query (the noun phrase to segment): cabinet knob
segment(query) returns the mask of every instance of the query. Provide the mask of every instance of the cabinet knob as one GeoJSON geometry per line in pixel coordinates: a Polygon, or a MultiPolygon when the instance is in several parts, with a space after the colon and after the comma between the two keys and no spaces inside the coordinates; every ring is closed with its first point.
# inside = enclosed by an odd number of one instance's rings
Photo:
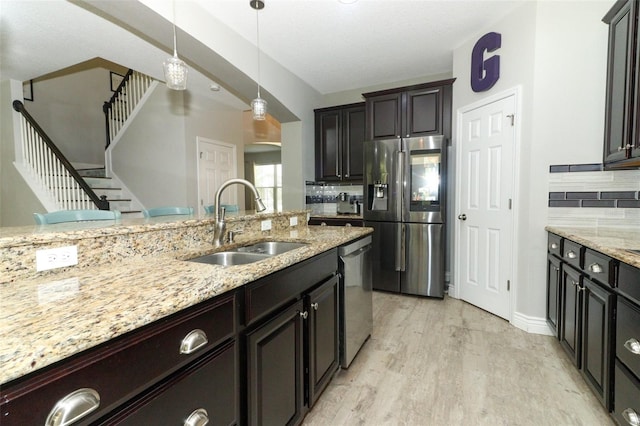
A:
{"type": "Polygon", "coordinates": [[[630,425],[635,426],[639,426],[640,424],[640,417],[632,408],[628,408],[624,410],[623,409],[622,415],[625,420],[630,425]]]}
{"type": "Polygon", "coordinates": [[[304,318],[302,319],[307,319],[308,315],[308,312],[306,311],[298,313],[300,314],[300,317],[304,318]]]}
{"type": "Polygon", "coordinates": [[[596,263],[592,263],[594,264],[589,265],[589,270],[594,273],[598,273],[598,274],[603,272],[603,270],[602,266],[596,263]]]}
{"type": "Polygon", "coordinates": [[[566,253],[566,256],[571,259],[575,259],[577,257],[575,252],[571,250],[570,251],[566,253]]]}
{"type": "Polygon", "coordinates": [[[634,338],[630,338],[625,342],[624,347],[633,354],[640,355],[640,342],[634,338]]]}
{"type": "Polygon", "coordinates": [[[558,244],[556,243],[551,243],[550,248],[552,249],[556,249],[558,248],[558,244]]]}
{"type": "Polygon", "coordinates": [[[327,226],[327,223],[325,222],[321,222],[321,224],[319,225],[323,226],[327,226]]]}
{"type": "Polygon", "coordinates": [[[311,306],[313,309],[317,311],[318,309],[318,303],[312,303],[311,306]]]}
{"type": "Polygon", "coordinates": [[[633,146],[631,144],[627,144],[623,147],[618,147],[617,150],[620,151],[631,149],[633,146]]]}
{"type": "Polygon", "coordinates": [[[192,412],[184,422],[184,426],[206,426],[209,422],[208,412],[204,408],[199,408],[192,412]]]}
{"type": "Polygon", "coordinates": [[[195,329],[184,337],[181,343],[180,350],[180,354],[190,354],[194,352],[209,343],[206,333],[200,329],[195,329]]]}
{"type": "Polygon", "coordinates": [[[89,388],[81,388],[60,399],[49,413],[45,422],[45,426],[63,426],[70,425],[81,419],[97,409],[100,403],[100,396],[96,390],[89,388]]]}

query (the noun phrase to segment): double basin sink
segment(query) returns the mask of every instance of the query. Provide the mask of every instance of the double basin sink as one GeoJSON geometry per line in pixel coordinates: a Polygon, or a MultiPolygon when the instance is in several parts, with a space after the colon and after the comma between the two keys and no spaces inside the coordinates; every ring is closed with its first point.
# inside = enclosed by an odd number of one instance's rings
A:
{"type": "Polygon", "coordinates": [[[230,266],[253,263],[267,258],[293,250],[307,245],[307,243],[288,242],[280,241],[266,241],[227,251],[219,252],[191,259],[188,261],[226,266],[230,266]]]}

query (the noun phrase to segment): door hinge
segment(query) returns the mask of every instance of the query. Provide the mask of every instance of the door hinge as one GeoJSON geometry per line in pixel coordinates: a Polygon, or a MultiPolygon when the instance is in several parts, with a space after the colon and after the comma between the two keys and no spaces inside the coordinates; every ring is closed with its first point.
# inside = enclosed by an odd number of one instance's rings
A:
{"type": "Polygon", "coordinates": [[[512,200],[511,197],[508,201],[508,207],[510,211],[512,208],[512,200]]]}
{"type": "Polygon", "coordinates": [[[510,118],[511,122],[511,126],[513,127],[514,126],[515,114],[509,114],[508,113],[507,118],[510,118]]]}
{"type": "Polygon", "coordinates": [[[510,280],[507,280],[507,291],[510,291],[510,280]]]}
{"type": "Polygon", "coordinates": [[[203,152],[200,152],[199,154],[199,158],[202,159],[203,157],[203,152]]]}

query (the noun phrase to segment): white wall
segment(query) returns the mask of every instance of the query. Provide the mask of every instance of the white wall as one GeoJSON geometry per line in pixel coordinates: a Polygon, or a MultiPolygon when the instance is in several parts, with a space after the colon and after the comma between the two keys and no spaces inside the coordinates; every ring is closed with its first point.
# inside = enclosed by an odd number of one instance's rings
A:
{"type": "MultiPolygon", "coordinates": [[[[457,79],[453,91],[454,118],[457,109],[486,97],[517,86],[521,87],[522,114],[519,118],[521,126],[519,162],[516,166],[519,180],[518,193],[515,203],[518,245],[514,250],[518,272],[513,279],[516,298],[514,312],[525,317],[545,318],[546,249],[546,235],[544,228],[547,220],[548,168],[549,164],[592,163],[601,161],[603,132],[607,29],[600,19],[613,4],[612,0],[585,2],[559,1],[526,2],[510,15],[475,35],[453,52],[453,74],[457,79]],[[496,52],[501,58],[501,78],[491,90],[480,94],[472,92],[470,86],[470,56],[473,46],[479,37],[491,30],[502,34],[502,47],[496,52]]],[[[451,221],[456,212],[451,209],[451,221]]],[[[454,137],[454,152],[457,137],[454,137]]]]}

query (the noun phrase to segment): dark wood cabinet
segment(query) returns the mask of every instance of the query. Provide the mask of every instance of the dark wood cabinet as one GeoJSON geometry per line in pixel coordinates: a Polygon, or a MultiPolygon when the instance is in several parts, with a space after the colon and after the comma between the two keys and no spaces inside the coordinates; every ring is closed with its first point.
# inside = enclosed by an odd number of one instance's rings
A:
{"type": "Polygon", "coordinates": [[[307,330],[308,354],[308,377],[309,384],[308,395],[309,407],[313,406],[320,394],[327,386],[338,367],[339,346],[338,333],[338,279],[337,274],[308,294],[305,298],[308,314],[307,330]]]}
{"type": "Polygon", "coordinates": [[[580,368],[581,356],[581,344],[582,332],[581,328],[582,324],[582,300],[581,296],[582,282],[582,276],[579,271],[565,265],[562,270],[561,291],[561,299],[560,340],[563,347],[573,361],[574,365],[580,368]]]}
{"type": "Polygon", "coordinates": [[[304,396],[303,316],[305,312],[302,300],[300,300],[257,329],[247,334],[247,368],[248,390],[247,395],[248,425],[292,425],[300,423],[306,411],[304,396]]]}
{"type": "Polygon", "coordinates": [[[365,139],[365,109],[364,102],[342,106],[319,109],[314,110],[315,114],[315,143],[316,165],[316,179],[320,181],[361,181],[363,176],[363,143],[365,139]]]}
{"type": "Polygon", "coordinates": [[[637,30],[638,14],[638,2],[634,0],[621,0],[616,2],[612,8],[602,20],[609,25],[609,36],[607,70],[604,147],[603,160],[606,168],[611,169],[640,167],[640,74],[639,70],[640,62],[640,44],[638,40],[639,35],[637,30]]]}
{"type": "Polygon", "coordinates": [[[449,79],[440,81],[364,94],[367,114],[367,139],[383,139],[437,135],[450,135],[450,128],[452,84],[456,79],[449,79]]]}
{"type": "Polygon", "coordinates": [[[583,304],[582,309],[582,374],[602,404],[609,410],[611,403],[611,388],[610,390],[613,363],[612,358],[613,328],[615,300],[614,293],[605,289],[588,278],[584,278],[582,293],[583,304]]]}
{"type": "Polygon", "coordinates": [[[337,217],[335,218],[315,217],[311,217],[309,220],[308,225],[333,226],[353,226],[364,227],[364,219],[344,218],[337,217]]]}
{"type": "Polygon", "coordinates": [[[547,288],[546,311],[546,318],[548,326],[550,327],[556,337],[560,338],[559,331],[559,316],[561,304],[560,305],[561,273],[561,261],[556,256],[549,254],[547,258],[547,288]]]}

